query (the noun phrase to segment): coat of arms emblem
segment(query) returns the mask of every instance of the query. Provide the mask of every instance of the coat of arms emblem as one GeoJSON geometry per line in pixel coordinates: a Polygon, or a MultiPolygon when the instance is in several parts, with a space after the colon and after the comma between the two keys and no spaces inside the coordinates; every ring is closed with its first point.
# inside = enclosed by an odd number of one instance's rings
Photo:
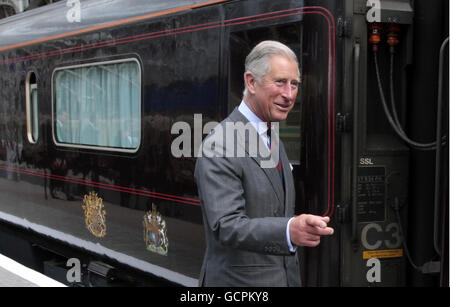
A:
{"type": "Polygon", "coordinates": [[[147,250],[166,256],[168,252],[168,248],[167,227],[166,223],[162,216],[156,209],[156,205],[152,203],[152,210],[147,212],[144,216],[143,226],[144,230],[144,239],[146,246],[147,250]]]}
{"type": "Polygon", "coordinates": [[[86,228],[95,236],[101,238],[106,235],[106,218],[105,220],[106,212],[104,209],[103,200],[94,192],[90,192],[89,195],[84,195],[83,204],[82,208],[84,209],[86,228]]]}

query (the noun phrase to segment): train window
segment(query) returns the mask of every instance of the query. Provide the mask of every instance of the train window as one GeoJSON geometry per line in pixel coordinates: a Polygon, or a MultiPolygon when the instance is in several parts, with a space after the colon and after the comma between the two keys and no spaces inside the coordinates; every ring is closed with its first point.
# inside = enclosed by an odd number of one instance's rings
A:
{"type": "Polygon", "coordinates": [[[38,102],[38,89],[36,76],[34,72],[28,72],[26,79],[26,110],[27,132],[27,137],[30,143],[34,144],[37,143],[39,130],[38,102]]]}
{"type": "MultiPolygon", "coordinates": [[[[230,35],[230,42],[229,77],[228,104],[230,112],[235,107],[241,103],[244,86],[243,78],[245,58],[254,46],[261,41],[266,40],[277,40],[289,46],[296,54],[298,58],[300,69],[300,75],[302,75],[301,64],[301,46],[302,28],[301,23],[294,23],[279,26],[281,25],[260,28],[233,32],[230,35]]],[[[301,106],[300,99],[302,91],[300,87],[295,104],[285,121],[280,123],[280,138],[283,140],[290,163],[296,165],[300,163],[300,139],[301,135],[300,122],[301,106]]]]}
{"type": "Polygon", "coordinates": [[[103,150],[130,152],[136,152],[139,148],[141,137],[141,71],[139,63],[134,59],[121,60],[59,68],[54,71],[53,133],[55,141],[58,145],[81,148],[93,148],[103,150]]]}

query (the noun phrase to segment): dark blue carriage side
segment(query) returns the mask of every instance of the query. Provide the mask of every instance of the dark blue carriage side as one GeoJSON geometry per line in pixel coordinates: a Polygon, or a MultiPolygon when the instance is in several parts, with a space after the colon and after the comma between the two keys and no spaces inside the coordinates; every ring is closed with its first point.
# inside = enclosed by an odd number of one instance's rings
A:
{"type": "MultiPolygon", "coordinates": [[[[22,47],[6,50],[1,53],[1,126],[2,153],[0,169],[3,201],[0,212],[0,219],[19,225],[85,250],[183,285],[196,285],[204,248],[200,209],[193,177],[194,158],[176,159],[171,155],[171,126],[176,121],[192,122],[194,113],[202,113],[204,120],[219,119],[218,77],[221,28],[206,30],[199,28],[185,34],[182,28],[221,21],[220,6],[210,6],[192,11],[141,21],[22,47]],[[140,141],[136,152],[124,152],[92,146],[80,148],[55,144],[55,71],[69,67],[107,62],[118,62],[130,60],[138,63],[140,70],[142,111],[140,141]],[[147,250],[143,232],[144,213],[152,211],[153,203],[167,224],[168,252],[166,256],[147,250]],[[34,72],[38,89],[39,113],[39,136],[36,145],[28,142],[25,122],[25,75],[30,71],[34,72]],[[86,228],[83,198],[93,191],[102,198],[105,212],[106,234],[100,238],[93,236],[86,228]]],[[[112,21],[156,11],[152,5],[143,6],[144,1],[136,2],[136,9],[124,14],[117,8],[129,1],[115,1],[116,5],[110,9],[114,16],[108,16],[108,7],[99,6],[112,21]]],[[[52,16],[64,9],[56,4],[53,11],[50,7],[41,18],[52,16]]],[[[10,23],[23,24],[26,17],[15,16],[10,23]]],[[[177,1],[176,6],[196,4],[191,1],[177,1]]],[[[1,41],[13,45],[20,42],[11,39],[1,41]]],[[[156,10],[163,9],[155,2],[156,10]]],[[[9,26],[7,19],[2,28],[9,26]]],[[[26,37],[33,42],[35,37],[26,37]]]]}
{"type": "MultiPolygon", "coordinates": [[[[120,15],[113,18],[113,22],[155,12],[151,5],[144,10],[144,1],[136,1],[136,9],[121,15],[116,11],[125,1],[112,1],[116,5],[92,7],[93,12],[85,15],[87,24],[99,28],[89,32],[75,28],[74,34],[66,37],[63,31],[53,32],[45,30],[45,23],[41,34],[28,36],[29,45],[22,46],[23,41],[10,36],[0,46],[0,78],[2,83],[0,115],[2,122],[0,133],[3,151],[0,164],[1,195],[5,199],[0,208],[0,219],[84,250],[90,254],[149,273],[183,285],[196,285],[205,246],[199,201],[193,175],[195,157],[175,158],[171,152],[171,143],[176,136],[171,134],[171,127],[176,122],[188,122],[193,129],[194,114],[202,114],[202,124],[212,121],[220,121],[228,112],[227,88],[228,52],[223,48],[228,47],[228,33],[233,24],[223,25],[224,18],[248,18],[236,23],[253,28],[297,21],[302,18],[297,15],[277,19],[271,16],[272,12],[300,7],[303,1],[282,1],[272,6],[269,1],[262,1],[256,6],[245,4],[245,15],[241,14],[239,8],[234,6],[210,5],[163,16],[102,28],[102,24],[109,20],[90,20],[90,16],[97,16],[94,8],[120,15]],[[56,72],[105,63],[117,63],[131,60],[139,65],[141,84],[141,105],[140,141],[136,151],[123,151],[93,146],[73,146],[58,141],[55,113],[57,85],[55,79],[56,72]],[[153,203],[167,224],[168,254],[161,255],[150,250],[145,241],[144,214],[153,212],[153,203]],[[38,111],[39,123],[37,144],[32,144],[27,139],[25,88],[29,71],[34,73],[38,91],[38,111]],[[103,232],[99,238],[89,231],[86,220],[89,215],[83,209],[91,192],[95,192],[103,201],[104,221],[103,232]],[[60,34],[58,39],[45,39],[60,34]],[[248,16],[260,16],[251,20],[248,16]]],[[[25,19],[38,24],[48,16],[58,16],[62,25],[67,23],[61,15],[65,8],[56,4],[37,12],[30,12],[3,22],[0,33],[13,24],[22,25],[25,19]]],[[[176,5],[195,5],[195,2],[180,2],[176,5]]],[[[87,117],[93,114],[82,114],[87,117]]]]}

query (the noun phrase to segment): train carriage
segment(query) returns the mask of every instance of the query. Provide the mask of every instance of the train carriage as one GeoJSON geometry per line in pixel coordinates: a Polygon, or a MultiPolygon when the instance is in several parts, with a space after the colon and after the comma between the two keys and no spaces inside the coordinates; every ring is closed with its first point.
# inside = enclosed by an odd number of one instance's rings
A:
{"type": "MultiPolygon", "coordinates": [[[[286,147],[296,183],[296,212],[330,216],[336,233],[322,242],[319,248],[301,250],[302,278],[305,285],[343,286],[433,284],[448,282],[448,174],[445,170],[435,180],[434,153],[439,151],[439,169],[448,170],[447,109],[430,100],[431,110],[413,96],[415,88],[435,92],[433,85],[438,83],[439,49],[448,32],[440,25],[449,19],[420,1],[381,1],[381,6],[368,7],[366,1],[288,0],[206,1],[180,0],[167,2],[136,0],[80,1],[79,7],[72,7],[61,1],[0,20],[0,221],[2,226],[0,252],[17,256],[21,261],[49,274],[61,271],[63,281],[68,283],[69,259],[80,259],[83,278],[71,282],[86,283],[86,276],[102,276],[105,284],[112,285],[120,281],[134,283],[155,276],[159,282],[189,286],[197,285],[205,246],[201,209],[193,174],[198,149],[212,122],[221,122],[242,100],[244,59],[253,46],[265,39],[279,40],[292,48],[298,56],[302,82],[295,106],[285,123],[280,124],[280,135],[286,147]],[[379,92],[379,85],[389,88],[389,44],[373,40],[381,30],[382,37],[400,38],[391,70],[395,75],[396,103],[401,125],[409,125],[407,132],[424,142],[436,137],[436,111],[442,109],[442,145],[422,146],[429,151],[424,153],[398,136],[385,115],[379,92]],[[413,27],[421,22],[416,13],[441,22],[430,43],[433,47],[426,51],[416,48],[430,36],[413,27]],[[424,80],[418,63],[422,54],[433,55],[430,80],[424,80]],[[412,256],[421,261],[419,273],[411,267],[407,246],[412,256]],[[377,68],[373,63],[375,45],[382,73],[377,85],[377,68]],[[419,122],[426,127],[419,133],[412,124],[421,112],[425,117],[419,122]],[[371,20],[370,11],[379,8],[380,20],[371,20]],[[371,270],[381,266],[381,281],[371,270]],[[432,171],[421,171],[421,165],[432,165],[432,171]],[[430,207],[438,194],[438,202],[430,207]]],[[[439,1],[440,8],[448,6],[444,1],[439,1]]]]}

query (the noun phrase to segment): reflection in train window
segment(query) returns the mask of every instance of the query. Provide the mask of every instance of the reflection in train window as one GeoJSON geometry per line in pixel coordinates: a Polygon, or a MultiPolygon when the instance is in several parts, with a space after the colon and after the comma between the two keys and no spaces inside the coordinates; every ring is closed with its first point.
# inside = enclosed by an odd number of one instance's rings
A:
{"type": "Polygon", "coordinates": [[[124,60],[57,68],[54,74],[54,106],[53,114],[54,118],[53,127],[55,141],[58,145],[71,147],[92,148],[106,150],[134,152],[138,150],[141,138],[141,71],[138,62],[133,59],[124,60]]]}
{"type": "MultiPolygon", "coordinates": [[[[244,86],[244,81],[243,79],[245,58],[254,46],[261,41],[266,40],[274,40],[279,41],[287,45],[296,53],[299,63],[300,74],[302,80],[302,27],[301,23],[291,23],[293,24],[280,25],[265,27],[254,29],[232,32],[230,35],[229,83],[228,100],[229,112],[241,103],[244,86]]],[[[280,137],[284,144],[290,163],[295,165],[300,163],[300,144],[301,132],[300,127],[301,101],[302,89],[300,86],[295,105],[284,122],[280,122],[280,137]]]]}
{"type": "Polygon", "coordinates": [[[34,72],[28,72],[26,79],[26,110],[27,132],[27,137],[29,142],[33,144],[37,143],[39,130],[38,102],[38,92],[37,81],[36,76],[34,72]]]}

